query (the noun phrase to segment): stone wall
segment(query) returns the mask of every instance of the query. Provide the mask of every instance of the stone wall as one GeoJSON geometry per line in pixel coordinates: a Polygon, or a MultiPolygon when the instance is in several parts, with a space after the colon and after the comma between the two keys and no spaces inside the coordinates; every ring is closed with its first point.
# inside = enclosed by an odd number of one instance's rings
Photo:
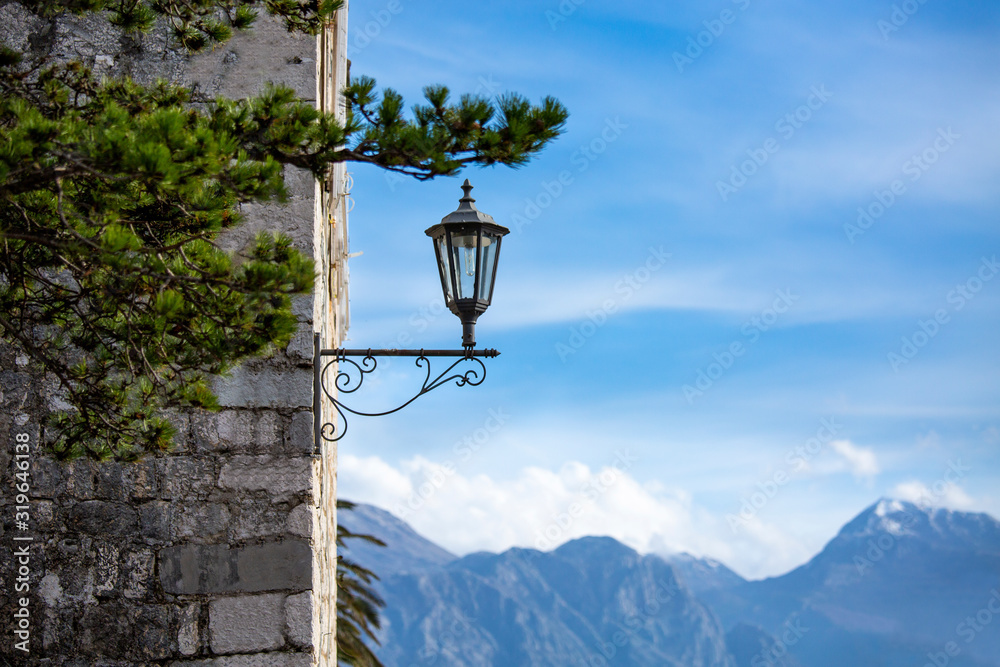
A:
{"type": "MultiPolygon", "coordinates": [[[[307,173],[287,171],[291,199],[285,206],[245,206],[246,224],[225,234],[219,244],[228,249],[242,248],[259,229],[281,229],[316,260],[321,274],[315,295],[296,301],[301,328],[286,350],[241,367],[215,387],[224,409],[219,413],[191,412],[172,416],[179,429],[176,451],[133,464],[58,463],[43,456],[38,444],[45,436],[39,426],[46,411],[59,407],[55,384],[32,373],[27,360],[8,348],[0,349],[0,615],[0,664],[91,665],[189,664],[226,666],[335,665],[335,537],[336,449],[327,445],[320,456],[314,455],[312,400],[312,334],[319,331],[326,346],[341,341],[346,329],[346,177],[341,167],[321,186],[307,173]],[[23,460],[30,462],[29,530],[16,525],[17,465],[23,460]],[[19,599],[27,595],[30,631],[28,654],[16,649],[19,599]],[[24,581],[19,583],[19,560],[28,560],[24,581]],[[16,447],[27,433],[27,458],[16,447]]],[[[190,57],[169,48],[165,29],[135,40],[94,18],[39,21],[15,3],[0,3],[0,39],[20,49],[30,45],[60,58],[79,58],[107,75],[129,75],[145,83],[161,76],[211,94],[239,97],[258,92],[267,80],[292,85],[300,96],[332,110],[342,107],[335,92],[344,86],[346,6],[330,31],[319,39],[291,34],[264,16],[251,34],[240,34],[212,53],[190,57]]]]}
{"type": "MultiPolygon", "coordinates": [[[[342,162],[333,166],[326,182],[317,187],[315,253],[320,278],[315,291],[314,318],[322,347],[335,348],[344,340],[349,324],[348,297],[348,231],[347,222],[349,177],[342,162]]],[[[335,442],[320,442],[321,454],[314,459],[313,563],[313,627],[317,664],[321,667],[336,667],[336,543],[337,450],[335,442]]],[[[332,26],[319,37],[318,48],[317,98],[319,107],[345,121],[346,113],[342,91],[347,83],[347,0],[332,26]]],[[[330,423],[336,419],[334,408],[328,400],[321,403],[321,423],[330,423]]]]}

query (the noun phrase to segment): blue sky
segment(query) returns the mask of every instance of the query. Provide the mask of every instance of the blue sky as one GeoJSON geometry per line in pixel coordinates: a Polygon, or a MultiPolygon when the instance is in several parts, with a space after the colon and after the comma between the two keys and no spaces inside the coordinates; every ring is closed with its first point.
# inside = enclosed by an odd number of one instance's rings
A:
{"type": "MultiPolygon", "coordinates": [[[[351,308],[350,347],[459,347],[461,324],[443,308],[427,228],[456,207],[462,178],[471,178],[478,207],[512,230],[504,242],[493,305],[477,326],[478,345],[501,349],[480,388],[442,388],[392,417],[351,421],[351,432],[340,444],[340,494],[392,510],[428,537],[459,553],[524,546],[549,549],[580,535],[607,533],[645,552],[686,551],[719,559],[749,578],[780,574],[812,557],[844,522],[883,495],[1000,515],[1000,218],[1000,78],[1000,6],[987,2],[797,2],[599,3],[589,0],[475,3],[353,0],[349,20],[351,72],[370,75],[417,103],[424,84],[445,83],[455,94],[519,92],[535,100],[553,94],[571,110],[566,133],[526,167],[475,169],[424,184],[354,165],[351,220],[351,308]]],[[[361,408],[387,407],[422,380],[408,362],[396,360],[354,399],[361,408]]]]}

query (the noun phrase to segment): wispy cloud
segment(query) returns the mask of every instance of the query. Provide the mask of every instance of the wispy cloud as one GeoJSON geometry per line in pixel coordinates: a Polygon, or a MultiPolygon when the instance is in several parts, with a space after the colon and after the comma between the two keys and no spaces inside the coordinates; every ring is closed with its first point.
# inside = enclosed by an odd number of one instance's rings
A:
{"type": "Polygon", "coordinates": [[[942,507],[955,510],[968,510],[976,506],[974,499],[960,486],[954,482],[941,482],[933,489],[919,480],[910,480],[896,485],[890,492],[891,497],[921,505],[942,507]]]}
{"type": "Polygon", "coordinates": [[[643,485],[628,470],[638,463],[627,449],[611,454],[607,465],[595,469],[573,460],[554,470],[526,466],[511,478],[499,479],[484,474],[466,475],[450,466],[415,457],[393,466],[377,457],[341,456],[339,474],[341,496],[378,505],[405,520],[427,538],[456,553],[463,554],[481,550],[500,552],[512,546],[550,550],[569,540],[591,535],[608,535],[641,552],[666,554],[683,552],[716,558],[748,577],[770,576],[787,571],[811,555],[808,548],[781,527],[756,520],[750,528],[735,537],[723,520],[694,503],[690,495],[681,488],[669,488],[656,482],[643,485]]]}
{"type": "Polygon", "coordinates": [[[847,440],[838,440],[830,442],[830,447],[842,460],[848,469],[856,478],[870,480],[880,473],[880,467],[876,455],[872,449],[858,446],[847,440]]]}

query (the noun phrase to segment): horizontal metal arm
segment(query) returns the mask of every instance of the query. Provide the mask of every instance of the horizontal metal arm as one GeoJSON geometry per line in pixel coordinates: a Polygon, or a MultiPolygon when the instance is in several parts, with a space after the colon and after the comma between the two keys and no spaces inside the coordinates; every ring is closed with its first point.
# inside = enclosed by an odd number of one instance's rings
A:
{"type": "Polygon", "coordinates": [[[336,348],[320,350],[320,356],[351,357],[476,357],[492,358],[498,356],[501,353],[494,349],[431,350],[371,349],[352,349],[336,348]]]}

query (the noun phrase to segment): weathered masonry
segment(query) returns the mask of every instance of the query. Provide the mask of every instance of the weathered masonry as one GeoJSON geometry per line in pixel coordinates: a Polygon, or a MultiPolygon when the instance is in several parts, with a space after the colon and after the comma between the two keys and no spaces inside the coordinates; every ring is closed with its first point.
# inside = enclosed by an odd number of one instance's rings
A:
{"type": "MultiPolygon", "coordinates": [[[[340,344],[347,328],[347,176],[341,164],[322,185],[308,174],[289,167],[287,175],[291,199],[286,205],[245,207],[246,223],[220,239],[226,249],[242,249],[259,229],[281,229],[317,261],[319,277],[313,296],[297,301],[300,330],[288,347],[273,357],[245,365],[215,387],[224,409],[217,413],[193,411],[172,416],[180,430],[176,452],[132,464],[56,463],[38,449],[42,416],[59,405],[54,383],[31,372],[26,361],[9,348],[0,348],[0,468],[3,472],[0,499],[0,664],[83,665],[217,665],[221,667],[335,665],[336,448],[327,442],[321,455],[314,454],[312,398],[313,335],[319,332],[324,348],[340,344]],[[15,532],[15,432],[30,434],[30,541],[14,542],[15,532]],[[14,592],[20,566],[15,551],[28,547],[26,576],[30,636],[27,654],[14,648],[20,593],[14,592]]],[[[284,83],[325,109],[344,114],[340,92],[346,83],[346,5],[319,38],[291,33],[263,15],[250,33],[240,34],[214,52],[192,57],[168,47],[165,29],[134,40],[94,17],[41,21],[15,3],[0,3],[0,39],[18,49],[43,49],[56,58],[79,58],[107,76],[128,75],[145,84],[159,77],[191,86],[204,93],[238,98],[259,92],[267,81],[284,83]]]]}

